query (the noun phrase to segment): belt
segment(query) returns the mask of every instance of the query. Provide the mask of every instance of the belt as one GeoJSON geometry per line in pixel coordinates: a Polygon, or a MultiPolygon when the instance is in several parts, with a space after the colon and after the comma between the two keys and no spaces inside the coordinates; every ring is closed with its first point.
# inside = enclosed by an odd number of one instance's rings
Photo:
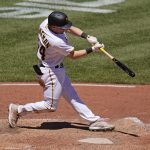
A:
{"type": "MultiPolygon", "coordinates": [[[[55,66],[54,68],[63,68],[64,67],[63,63],[59,63],[61,64],[55,66]]],[[[40,64],[40,67],[46,67],[42,64],[40,64]]]]}

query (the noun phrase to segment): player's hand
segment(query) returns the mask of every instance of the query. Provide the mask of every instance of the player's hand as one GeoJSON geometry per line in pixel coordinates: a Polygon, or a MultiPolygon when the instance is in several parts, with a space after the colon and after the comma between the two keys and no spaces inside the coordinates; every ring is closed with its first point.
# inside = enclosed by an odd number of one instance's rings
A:
{"type": "Polygon", "coordinates": [[[100,48],[104,48],[104,44],[102,43],[101,45],[98,41],[96,44],[92,46],[93,53],[94,52],[98,52],[100,48]]]}
{"type": "Polygon", "coordinates": [[[87,41],[91,44],[96,44],[98,42],[96,37],[88,35],[87,37],[87,41]]]}

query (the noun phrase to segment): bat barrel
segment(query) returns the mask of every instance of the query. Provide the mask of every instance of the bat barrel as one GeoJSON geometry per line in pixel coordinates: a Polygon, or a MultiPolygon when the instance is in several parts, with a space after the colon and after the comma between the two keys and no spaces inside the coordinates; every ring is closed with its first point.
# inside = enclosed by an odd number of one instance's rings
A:
{"type": "Polygon", "coordinates": [[[100,48],[100,52],[101,51],[111,59],[116,65],[130,76],[133,77],[135,77],[135,73],[124,64],[115,58],[110,54],[103,48],[100,48]]]}
{"type": "Polygon", "coordinates": [[[119,68],[126,72],[129,76],[134,77],[135,77],[135,73],[124,64],[115,58],[111,59],[114,61],[119,68]]]}

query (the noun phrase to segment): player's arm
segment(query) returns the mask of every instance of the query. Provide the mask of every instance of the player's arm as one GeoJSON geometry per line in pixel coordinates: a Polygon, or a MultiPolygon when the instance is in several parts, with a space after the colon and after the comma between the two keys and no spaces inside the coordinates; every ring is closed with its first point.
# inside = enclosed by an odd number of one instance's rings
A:
{"type": "Polygon", "coordinates": [[[71,26],[69,30],[67,31],[70,33],[76,36],[81,37],[81,34],[84,32],[82,30],[74,26],[71,26]]]}
{"type": "MultiPolygon", "coordinates": [[[[87,55],[87,53],[86,48],[85,50],[71,51],[68,56],[69,57],[72,59],[78,59],[79,58],[87,55]]],[[[92,53],[92,50],[91,51],[92,53]]]]}
{"type": "Polygon", "coordinates": [[[92,36],[89,35],[84,32],[80,29],[74,26],[71,26],[69,30],[67,31],[70,33],[76,36],[81,37],[87,40],[90,44],[94,44],[98,42],[96,37],[92,36]]]}
{"type": "Polygon", "coordinates": [[[96,52],[99,51],[100,48],[104,48],[104,45],[99,43],[96,43],[95,45],[89,48],[88,48],[81,50],[75,51],[71,51],[68,56],[69,57],[73,59],[81,58],[82,57],[87,55],[92,52],[96,52]]]}

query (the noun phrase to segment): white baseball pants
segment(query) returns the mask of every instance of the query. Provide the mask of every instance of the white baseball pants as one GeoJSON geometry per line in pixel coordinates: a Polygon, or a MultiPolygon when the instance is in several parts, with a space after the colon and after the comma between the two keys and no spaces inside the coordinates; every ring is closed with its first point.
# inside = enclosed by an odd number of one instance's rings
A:
{"type": "Polygon", "coordinates": [[[79,97],[76,92],[69,79],[66,73],[64,68],[54,68],[40,67],[41,70],[43,74],[42,76],[38,76],[39,79],[45,84],[44,91],[44,100],[39,102],[24,104],[26,105],[19,105],[18,110],[19,113],[25,112],[36,111],[41,111],[43,110],[56,111],[60,96],[63,96],[67,102],[71,104],[75,111],[78,112],[81,117],[86,120],[90,122],[94,122],[100,118],[99,116],[95,116],[92,112],[84,103],[79,97]]]}

